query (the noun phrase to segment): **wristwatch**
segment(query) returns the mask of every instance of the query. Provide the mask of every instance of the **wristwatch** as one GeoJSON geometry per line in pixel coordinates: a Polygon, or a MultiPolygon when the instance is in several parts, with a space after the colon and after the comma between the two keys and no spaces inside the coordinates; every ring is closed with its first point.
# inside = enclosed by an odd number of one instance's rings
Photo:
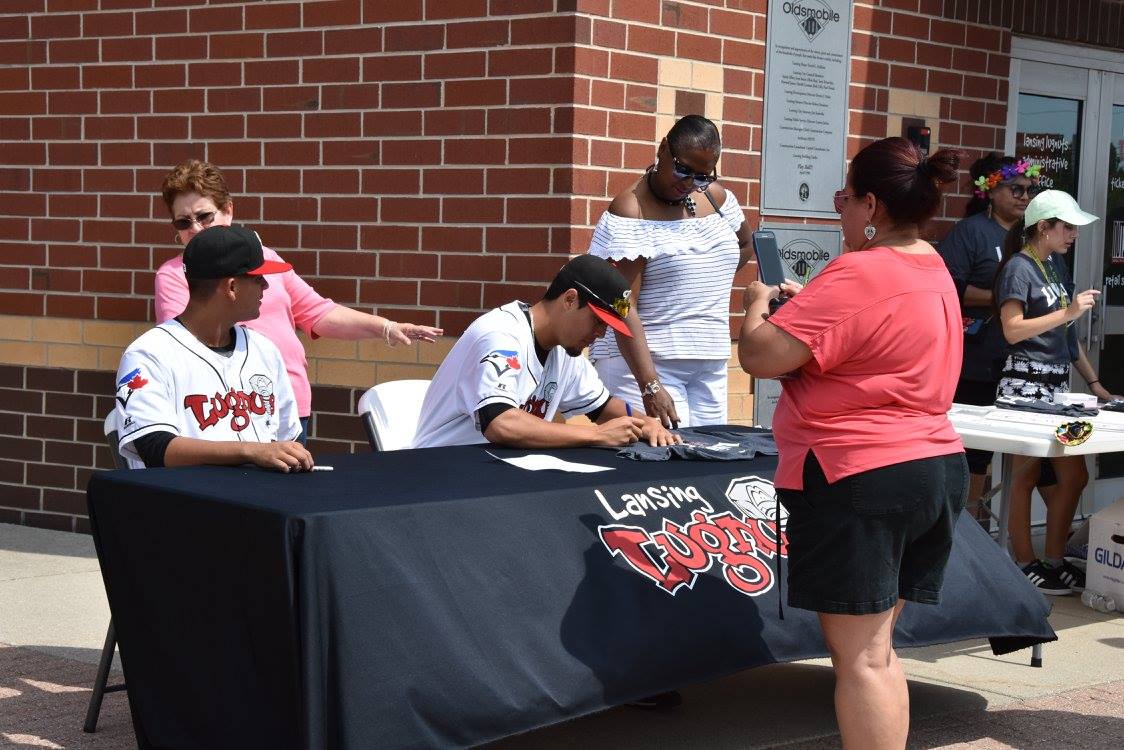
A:
{"type": "Polygon", "coordinates": [[[642,395],[646,397],[656,395],[662,390],[662,386],[658,379],[654,379],[645,385],[642,390],[642,395]]]}

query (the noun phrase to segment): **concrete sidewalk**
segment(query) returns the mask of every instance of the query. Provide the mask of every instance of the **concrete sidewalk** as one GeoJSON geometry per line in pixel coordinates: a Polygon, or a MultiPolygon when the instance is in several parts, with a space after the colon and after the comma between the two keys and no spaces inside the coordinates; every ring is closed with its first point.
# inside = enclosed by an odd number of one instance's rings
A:
{"type": "MultiPolygon", "coordinates": [[[[985,641],[972,641],[900,652],[910,680],[912,723],[910,748],[1118,748],[1124,745],[1124,616],[1099,614],[1082,606],[1076,597],[1057,597],[1051,621],[1061,640],[1045,647],[1045,667],[1029,668],[1029,650],[994,658],[985,641]]],[[[0,524],[0,721],[0,748],[122,748],[135,746],[125,694],[107,694],[96,735],[83,734],[80,729],[109,615],[92,540],[87,536],[0,524]]],[[[833,683],[830,667],[823,659],[756,669],[683,690],[685,705],[665,713],[619,708],[493,744],[496,749],[582,748],[839,748],[831,700],[833,683]]]]}

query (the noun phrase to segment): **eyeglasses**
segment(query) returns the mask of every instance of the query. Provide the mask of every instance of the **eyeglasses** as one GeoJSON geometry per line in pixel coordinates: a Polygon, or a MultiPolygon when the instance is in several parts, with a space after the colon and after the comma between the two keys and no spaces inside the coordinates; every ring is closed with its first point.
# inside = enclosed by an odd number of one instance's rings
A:
{"type": "Polygon", "coordinates": [[[839,190],[834,193],[833,198],[834,208],[837,213],[842,213],[847,199],[855,195],[848,193],[844,190],[839,190]]]}
{"type": "Polygon", "coordinates": [[[179,218],[172,221],[172,226],[178,231],[190,230],[195,223],[205,228],[213,224],[217,211],[206,211],[197,213],[191,218],[179,218]]]}
{"type": "Polygon", "coordinates": [[[696,172],[688,166],[682,163],[673,153],[670,142],[668,142],[668,151],[671,156],[673,164],[673,171],[676,177],[680,179],[692,178],[696,189],[702,190],[718,179],[717,171],[713,169],[710,174],[696,172]]]}
{"type": "Polygon", "coordinates": [[[1019,199],[1028,196],[1032,198],[1041,192],[1042,192],[1043,188],[1037,185],[1032,185],[1026,186],[1017,184],[1013,184],[1007,186],[1014,198],[1019,199]]]}

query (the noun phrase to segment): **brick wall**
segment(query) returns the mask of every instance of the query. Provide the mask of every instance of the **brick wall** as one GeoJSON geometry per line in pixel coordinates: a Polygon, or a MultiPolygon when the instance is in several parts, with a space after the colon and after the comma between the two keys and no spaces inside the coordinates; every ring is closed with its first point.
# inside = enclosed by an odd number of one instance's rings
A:
{"type": "MultiPolygon", "coordinates": [[[[92,468],[109,466],[100,430],[119,350],[150,321],[153,269],[177,251],[155,189],[171,164],[193,155],[222,165],[234,191],[236,219],[252,225],[316,287],[340,302],[396,318],[443,325],[454,336],[481,310],[514,297],[534,297],[568,253],[585,251],[593,225],[611,196],[640,175],[675,116],[694,110],[718,120],[726,144],[719,170],[755,225],[758,215],[766,0],[331,0],[320,2],[193,0],[6,0],[0,7],[0,426],[0,520],[84,530],[82,490],[92,468]]],[[[924,116],[934,128],[933,143],[981,151],[1002,146],[1010,33],[937,0],[856,2],[848,129],[850,154],[872,139],[901,133],[901,117],[924,116]]],[[[400,377],[428,377],[452,341],[431,347],[389,350],[375,342],[315,341],[308,346],[314,391],[313,450],[362,449],[364,439],[353,411],[356,394],[373,383],[400,377]]],[[[753,403],[747,377],[731,366],[731,415],[747,420],[753,403]]],[[[967,179],[931,231],[937,237],[963,208],[967,179]]]]}

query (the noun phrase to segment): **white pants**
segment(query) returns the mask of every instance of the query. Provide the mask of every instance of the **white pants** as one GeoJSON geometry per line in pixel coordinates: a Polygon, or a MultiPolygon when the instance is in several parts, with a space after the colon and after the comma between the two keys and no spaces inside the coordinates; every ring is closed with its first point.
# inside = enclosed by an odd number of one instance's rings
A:
{"type": "MultiPolygon", "coordinates": [[[[655,358],[654,362],[659,381],[672,397],[682,428],[728,423],[727,385],[727,360],[663,359],[655,358]]],[[[635,414],[643,413],[643,400],[638,385],[623,356],[616,356],[594,360],[593,364],[606,387],[612,395],[630,404],[635,414]]]]}

